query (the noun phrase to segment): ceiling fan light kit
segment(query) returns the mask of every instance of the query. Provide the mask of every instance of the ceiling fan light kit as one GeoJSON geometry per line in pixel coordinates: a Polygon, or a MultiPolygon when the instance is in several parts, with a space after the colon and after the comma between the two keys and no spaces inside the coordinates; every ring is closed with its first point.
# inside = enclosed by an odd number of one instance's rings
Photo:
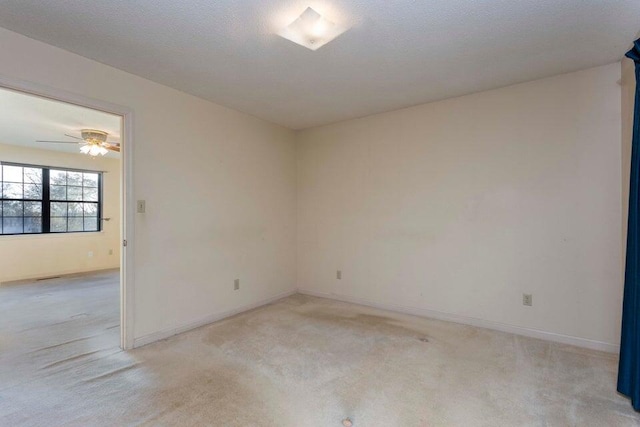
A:
{"type": "Polygon", "coordinates": [[[87,154],[93,156],[103,155],[103,156],[109,152],[110,151],[100,145],[94,144],[88,144],[80,147],[80,151],[85,154],[87,154]]]}
{"type": "Polygon", "coordinates": [[[109,134],[101,130],[88,129],[81,130],[81,137],[87,144],[80,147],[80,151],[85,154],[87,154],[94,157],[100,155],[105,156],[109,151],[106,147],[110,146],[106,141],[109,134]]]}

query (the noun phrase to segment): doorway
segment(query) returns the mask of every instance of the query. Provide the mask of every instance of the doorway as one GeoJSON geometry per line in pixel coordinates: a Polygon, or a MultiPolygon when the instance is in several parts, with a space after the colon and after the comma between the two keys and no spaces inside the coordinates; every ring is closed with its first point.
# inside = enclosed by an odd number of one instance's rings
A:
{"type": "MultiPolygon", "coordinates": [[[[115,310],[96,310],[103,324],[97,326],[111,332],[105,336],[115,337],[115,348],[133,349],[133,273],[132,269],[133,219],[130,210],[132,195],[132,112],[126,108],[45,87],[0,78],[0,95],[7,98],[1,103],[8,112],[4,135],[0,135],[0,171],[6,171],[3,181],[0,203],[12,209],[0,211],[0,237],[7,263],[19,255],[25,247],[29,253],[16,268],[4,269],[0,287],[11,290],[13,296],[27,288],[18,286],[29,284],[33,297],[61,298],[62,304],[50,306],[69,319],[50,317],[54,322],[81,325],[77,320],[90,316],[80,307],[91,307],[101,296],[107,301],[115,300],[115,310]],[[60,309],[78,302],[79,295],[84,295],[91,304],[81,305],[73,313],[60,309]],[[69,294],[62,292],[61,284],[68,286],[69,294]]],[[[96,326],[96,319],[84,322],[96,326]]]]}

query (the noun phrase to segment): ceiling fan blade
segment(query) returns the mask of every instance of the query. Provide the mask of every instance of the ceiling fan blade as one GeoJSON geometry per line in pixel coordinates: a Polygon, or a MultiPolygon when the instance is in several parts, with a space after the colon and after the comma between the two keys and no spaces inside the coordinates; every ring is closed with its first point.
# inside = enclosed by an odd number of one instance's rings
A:
{"type": "Polygon", "coordinates": [[[40,140],[36,140],[36,142],[43,143],[63,143],[74,144],[78,144],[78,142],[72,141],[54,141],[40,140]]]}
{"type": "Polygon", "coordinates": [[[121,144],[117,142],[107,142],[107,144],[110,144],[108,145],[119,147],[121,144]]]}
{"type": "Polygon", "coordinates": [[[116,146],[105,146],[106,149],[112,151],[120,153],[120,147],[116,146]]]}
{"type": "Polygon", "coordinates": [[[64,134],[64,135],[72,138],[77,139],[81,141],[83,141],[83,139],[82,138],[67,134],[64,134]]]}

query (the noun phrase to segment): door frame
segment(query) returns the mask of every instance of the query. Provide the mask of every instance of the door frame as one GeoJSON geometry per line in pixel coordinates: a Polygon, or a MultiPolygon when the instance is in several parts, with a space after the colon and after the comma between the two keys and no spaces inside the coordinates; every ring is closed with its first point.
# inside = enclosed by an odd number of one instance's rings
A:
{"type": "Polygon", "coordinates": [[[124,350],[132,349],[134,345],[134,255],[134,211],[133,160],[134,114],[132,109],[122,106],[51,87],[0,75],[0,88],[8,89],[57,101],[80,106],[120,116],[122,118],[121,125],[120,200],[121,229],[120,274],[120,347],[124,350]]]}

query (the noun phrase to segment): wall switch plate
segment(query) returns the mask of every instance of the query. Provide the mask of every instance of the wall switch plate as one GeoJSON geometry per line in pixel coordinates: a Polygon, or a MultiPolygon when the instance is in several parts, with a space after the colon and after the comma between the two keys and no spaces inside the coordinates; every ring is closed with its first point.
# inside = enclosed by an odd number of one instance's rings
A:
{"type": "Polygon", "coordinates": [[[113,249],[109,249],[108,253],[109,255],[113,255],[113,249]]]}
{"type": "Polygon", "coordinates": [[[341,270],[337,270],[336,277],[339,281],[340,280],[342,279],[342,274],[341,270]]]}
{"type": "Polygon", "coordinates": [[[146,201],[144,200],[138,200],[137,203],[137,213],[145,213],[146,211],[146,201]]]}
{"type": "Polygon", "coordinates": [[[240,281],[239,279],[235,279],[234,282],[234,290],[239,290],[240,286],[240,281]]]}
{"type": "Polygon", "coordinates": [[[532,294],[523,294],[523,305],[528,306],[532,306],[532,294]]]}
{"type": "Polygon", "coordinates": [[[87,256],[90,258],[93,257],[93,251],[89,251],[87,256]]]}

